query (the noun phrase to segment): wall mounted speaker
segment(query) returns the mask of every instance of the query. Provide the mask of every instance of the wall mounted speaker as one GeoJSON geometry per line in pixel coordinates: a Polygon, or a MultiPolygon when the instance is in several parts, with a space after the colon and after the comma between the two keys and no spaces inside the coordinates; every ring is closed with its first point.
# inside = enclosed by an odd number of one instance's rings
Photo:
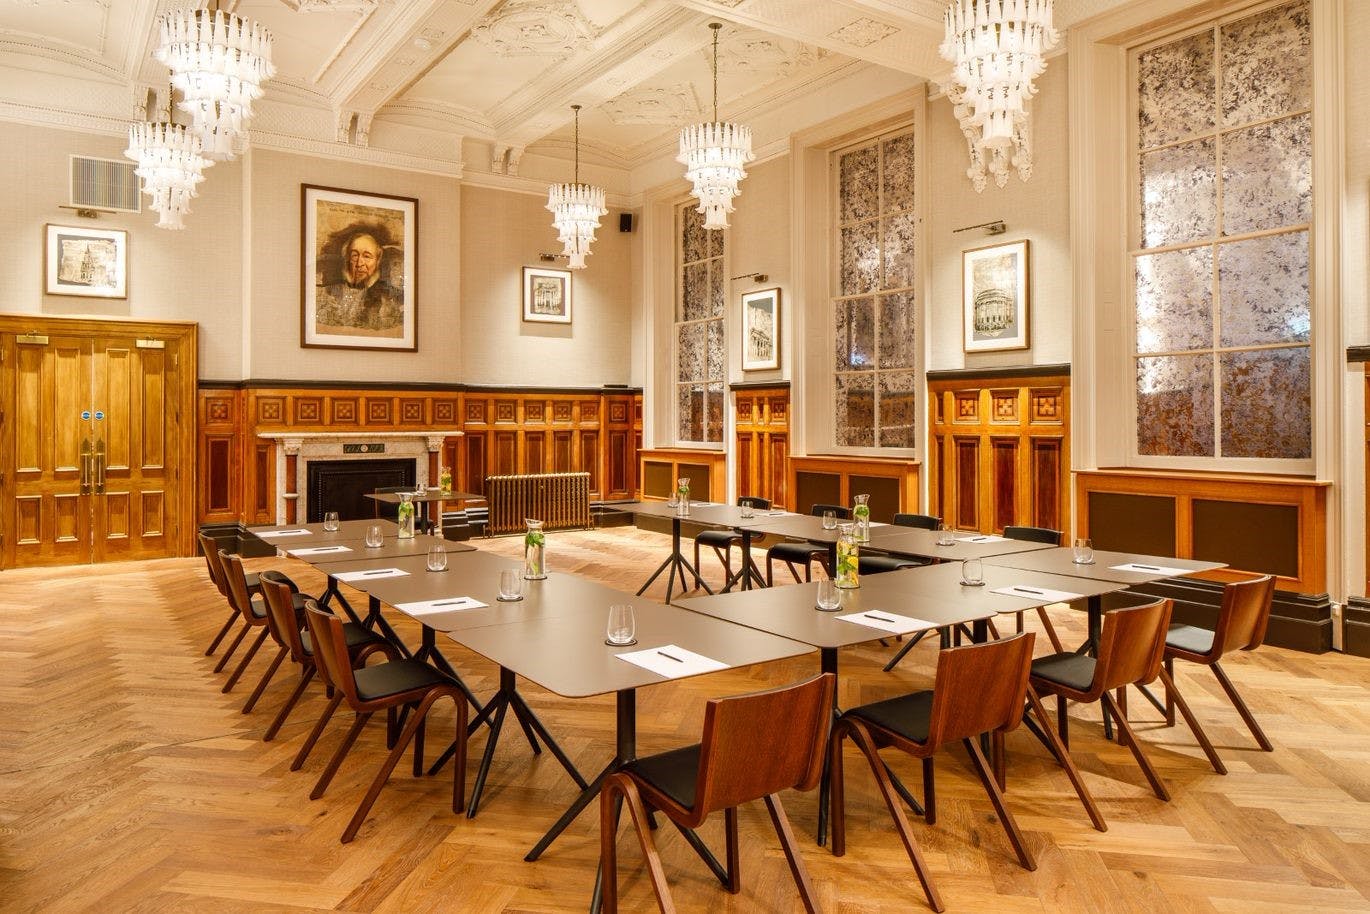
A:
{"type": "Polygon", "coordinates": [[[619,219],[619,231],[625,233],[631,233],[634,228],[634,215],[630,212],[621,212],[619,219]]]}

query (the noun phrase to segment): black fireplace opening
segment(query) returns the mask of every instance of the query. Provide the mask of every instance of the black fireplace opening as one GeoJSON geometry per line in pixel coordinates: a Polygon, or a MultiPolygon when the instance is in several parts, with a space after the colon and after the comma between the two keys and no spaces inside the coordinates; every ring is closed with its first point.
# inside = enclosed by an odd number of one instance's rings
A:
{"type": "Polygon", "coordinates": [[[308,462],[306,485],[308,502],[307,523],[321,522],[326,511],[336,511],[342,520],[370,518],[394,513],[392,506],[380,505],[365,496],[379,488],[394,486],[414,487],[416,480],[416,462],[412,459],[366,459],[362,460],[316,460],[308,462]]]}

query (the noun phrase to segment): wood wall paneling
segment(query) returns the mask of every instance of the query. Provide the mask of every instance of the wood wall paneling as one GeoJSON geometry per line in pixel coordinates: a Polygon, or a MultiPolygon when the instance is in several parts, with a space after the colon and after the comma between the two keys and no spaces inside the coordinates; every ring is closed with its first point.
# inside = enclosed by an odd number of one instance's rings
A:
{"type": "Polygon", "coordinates": [[[734,391],[736,418],[736,488],[738,497],[754,496],[768,499],[777,507],[789,507],[788,490],[789,390],[787,386],[748,388],[734,391]]]}
{"type": "Polygon", "coordinates": [[[639,453],[640,475],[642,482],[640,497],[644,500],[667,500],[680,477],[689,477],[692,499],[722,502],[726,496],[726,453],[721,451],[681,448],[642,449],[639,453]]]}
{"type": "Polygon", "coordinates": [[[795,503],[794,509],[803,513],[809,511],[814,503],[834,503],[850,505],[853,494],[872,493],[873,488],[883,494],[880,498],[872,498],[872,519],[887,520],[896,512],[917,513],[920,505],[919,476],[922,464],[916,460],[819,455],[789,458],[789,484],[795,503]],[[872,485],[871,479],[890,481],[883,486],[872,485]]]}

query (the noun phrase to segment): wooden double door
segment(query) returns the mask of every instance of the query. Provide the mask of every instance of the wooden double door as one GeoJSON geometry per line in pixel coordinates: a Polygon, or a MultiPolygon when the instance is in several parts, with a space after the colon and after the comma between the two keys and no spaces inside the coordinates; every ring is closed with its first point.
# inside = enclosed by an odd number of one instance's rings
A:
{"type": "Polygon", "coordinates": [[[87,563],[188,554],[194,523],[194,417],[196,336],[194,325],[0,317],[0,470],[4,509],[2,562],[4,567],[87,563]]]}

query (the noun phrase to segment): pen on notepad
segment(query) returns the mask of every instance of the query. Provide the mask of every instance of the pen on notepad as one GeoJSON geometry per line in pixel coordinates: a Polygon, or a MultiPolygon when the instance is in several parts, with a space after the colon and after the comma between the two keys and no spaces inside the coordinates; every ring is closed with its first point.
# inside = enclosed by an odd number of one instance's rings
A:
{"type": "Polygon", "coordinates": [[[431,605],[436,606],[441,606],[462,604],[466,602],[466,598],[458,598],[458,599],[436,602],[431,605]]]}
{"type": "Polygon", "coordinates": [[[1139,563],[1133,563],[1133,568],[1146,570],[1159,571],[1160,569],[1159,567],[1155,566],[1144,565],[1139,563]]]}
{"type": "Polygon", "coordinates": [[[1036,595],[1043,595],[1043,591],[1022,587],[1015,586],[1010,589],[1019,592],[1030,593],[1036,595]]]}
{"type": "Polygon", "coordinates": [[[371,576],[385,574],[390,574],[394,569],[382,569],[382,570],[363,572],[361,576],[371,576]]]}
{"type": "Polygon", "coordinates": [[[988,536],[977,536],[970,539],[971,542],[983,542],[988,540],[988,536]]]}
{"type": "Polygon", "coordinates": [[[658,650],[655,652],[662,656],[675,661],[683,663],[684,661],[680,658],[674,656],[664,651],[658,650]]]}
{"type": "Polygon", "coordinates": [[[889,623],[895,623],[897,620],[872,613],[864,613],[863,616],[870,618],[889,623]]]}

